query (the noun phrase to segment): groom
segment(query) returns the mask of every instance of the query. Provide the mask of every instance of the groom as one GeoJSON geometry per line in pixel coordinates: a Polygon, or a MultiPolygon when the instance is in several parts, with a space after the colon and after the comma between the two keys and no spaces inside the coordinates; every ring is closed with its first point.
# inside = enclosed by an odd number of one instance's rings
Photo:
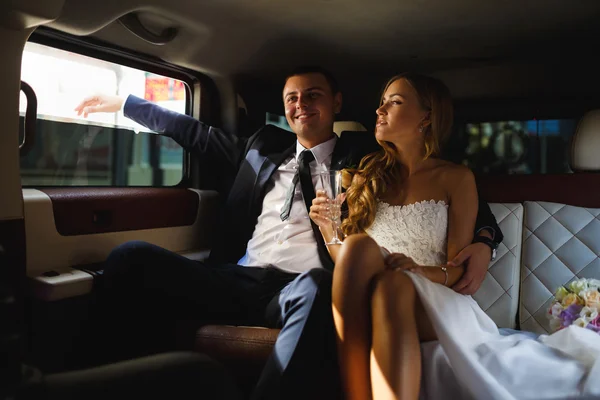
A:
{"type": "MultiPolygon", "coordinates": [[[[123,106],[127,117],[163,135],[171,137],[185,149],[202,157],[219,173],[220,191],[225,202],[220,226],[226,229],[218,236],[208,262],[196,262],[150,244],[139,242],[125,243],[114,250],[107,259],[99,305],[104,312],[106,334],[103,341],[117,347],[122,356],[169,350],[173,345],[173,327],[180,321],[266,326],[281,328],[274,350],[253,393],[253,399],[278,399],[339,398],[336,348],[331,310],[331,281],[333,264],[318,229],[307,216],[307,206],[315,196],[310,174],[325,169],[338,169],[358,164],[363,156],[379,148],[373,136],[364,132],[346,132],[338,139],[333,132],[334,115],[341,110],[342,97],[335,79],[329,72],[319,67],[304,67],[296,70],[287,77],[283,91],[283,100],[287,120],[294,134],[268,124],[248,139],[240,138],[187,116],[175,113],[130,95],[123,106]]],[[[78,106],[79,113],[119,111],[123,101],[113,97],[100,96],[87,99],[78,106]]],[[[462,256],[470,259],[467,270],[487,270],[491,252],[483,243],[468,246],[462,256]]],[[[487,204],[480,202],[477,232],[486,226],[501,241],[501,233],[487,204]]]]}

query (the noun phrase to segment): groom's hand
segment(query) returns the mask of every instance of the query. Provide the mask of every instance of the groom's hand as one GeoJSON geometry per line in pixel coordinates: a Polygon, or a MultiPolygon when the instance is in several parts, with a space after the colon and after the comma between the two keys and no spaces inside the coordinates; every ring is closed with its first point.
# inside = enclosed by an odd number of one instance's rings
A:
{"type": "Polygon", "coordinates": [[[83,118],[87,118],[89,114],[101,112],[112,113],[117,112],[122,109],[125,99],[119,96],[98,94],[98,95],[91,96],[84,99],[75,107],[74,111],[76,111],[79,117],[83,114],[83,118]]]}
{"type": "Polygon", "coordinates": [[[452,260],[448,263],[447,267],[453,267],[461,265],[465,265],[465,272],[461,278],[456,284],[452,286],[453,290],[464,295],[472,295],[479,289],[485,277],[491,257],[491,251],[490,247],[482,243],[474,243],[466,247],[452,260]]]}

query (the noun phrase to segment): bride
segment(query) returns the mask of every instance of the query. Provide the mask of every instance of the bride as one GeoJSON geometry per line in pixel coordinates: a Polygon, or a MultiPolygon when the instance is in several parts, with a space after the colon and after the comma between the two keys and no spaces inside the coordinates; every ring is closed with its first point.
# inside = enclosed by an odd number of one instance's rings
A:
{"type": "MultiPolygon", "coordinates": [[[[439,80],[415,74],[404,74],[392,78],[386,86],[377,113],[376,136],[383,150],[365,157],[353,177],[346,194],[349,212],[341,227],[347,237],[341,246],[329,246],[335,262],[333,285],[333,310],[337,334],[340,369],[347,399],[442,399],[561,399],[584,395],[594,398],[600,394],[600,336],[583,328],[571,327],[555,334],[536,339],[525,333],[503,336],[493,322],[470,296],[461,295],[448,288],[460,279],[465,268],[448,264],[462,248],[471,243],[478,209],[477,191],[474,176],[469,169],[437,158],[441,143],[450,133],[453,117],[452,102],[448,88],[439,80]]],[[[323,192],[319,192],[311,208],[310,217],[320,228],[328,242],[334,234],[327,216],[328,200],[323,192]]]]}

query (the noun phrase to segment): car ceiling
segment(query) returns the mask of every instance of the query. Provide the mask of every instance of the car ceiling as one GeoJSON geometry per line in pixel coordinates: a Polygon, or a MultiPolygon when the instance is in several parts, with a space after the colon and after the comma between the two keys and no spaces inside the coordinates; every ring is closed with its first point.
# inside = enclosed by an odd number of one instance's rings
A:
{"type": "MultiPolygon", "coordinates": [[[[445,75],[450,82],[451,89],[461,97],[476,97],[480,82],[489,80],[486,74],[471,83],[469,71],[461,76],[453,76],[457,70],[467,71],[521,63],[547,66],[549,71],[561,71],[565,65],[573,69],[573,58],[577,57],[578,65],[595,70],[599,62],[595,49],[600,48],[600,0],[579,0],[573,3],[562,0],[316,0],[293,1],[273,0],[111,0],[95,1],[65,0],[60,16],[47,26],[75,35],[87,35],[122,47],[158,57],[175,64],[205,73],[213,77],[223,76],[250,84],[252,90],[260,90],[262,82],[280,85],[285,72],[300,64],[320,64],[330,69],[345,83],[356,86],[354,93],[367,93],[371,103],[386,77],[408,69],[445,75]],[[179,34],[172,42],[161,46],[149,44],[127,31],[116,19],[130,12],[137,12],[145,25],[156,33],[169,26],[179,27],[179,34]],[[360,85],[369,86],[370,90],[360,90],[360,85]]],[[[535,79],[534,66],[521,72],[523,80],[535,79]]],[[[547,85],[551,72],[546,72],[543,85],[547,85]]],[[[506,86],[504,82],[497,82],[497,87],[506,86]]]]}
{"type": "Polygon", "coordinates": [[[268,74],[304,62],[315,61],[335,69],[370,70],[372,66],[403,65],[437,69],[468,65],[491,60],[508,59],[533,52],[581,47],[582,41],[598,40],[600,5],[598,0],[579,0],[573,3],[562,0],[452,0],[306,0],[297,2],[277,0],[144,0],[106,0],[98,2],[74,0],[66,0],[60,17],[49,26],[78,35],[91,35],[128,48],[155,55],[180,65],[227,75],[246,73],[268,74]],[[173,42],[163,46],[149,45],[128,32],[114,20],[131,11],[144,11],[144,18],[149,26],[171,25],[180,27],[180,34],[173,42]]]}

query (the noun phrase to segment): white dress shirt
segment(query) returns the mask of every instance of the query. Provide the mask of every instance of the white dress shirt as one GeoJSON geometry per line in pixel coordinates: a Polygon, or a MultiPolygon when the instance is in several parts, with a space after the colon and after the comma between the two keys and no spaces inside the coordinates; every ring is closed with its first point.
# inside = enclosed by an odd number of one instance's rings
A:
{"type": "MultiPolygon", "coordinates": [[[[248,243],[246,255],[239,260],[238,265],[260,267],[273,266],[285,271],[293,273],[301,273],[314,268],[322,267],[318,254],[317,245],[303,198],[299,180],[296,186],[295,193],[289,218],[285,221],[281,221],[281,214],[288,190],[298,167],[297,158],[302,151],[307,150],[297,141],[296,154],[285,160],[273,174],[263,201],[262,211],[257,221],[252,237],[248,243]]],[[[336,137],[311,149],[315,159],[309,163],[315,191],[323,187],[317,174],[329,170],[332,155],[337,139],[336,137]]]]}

